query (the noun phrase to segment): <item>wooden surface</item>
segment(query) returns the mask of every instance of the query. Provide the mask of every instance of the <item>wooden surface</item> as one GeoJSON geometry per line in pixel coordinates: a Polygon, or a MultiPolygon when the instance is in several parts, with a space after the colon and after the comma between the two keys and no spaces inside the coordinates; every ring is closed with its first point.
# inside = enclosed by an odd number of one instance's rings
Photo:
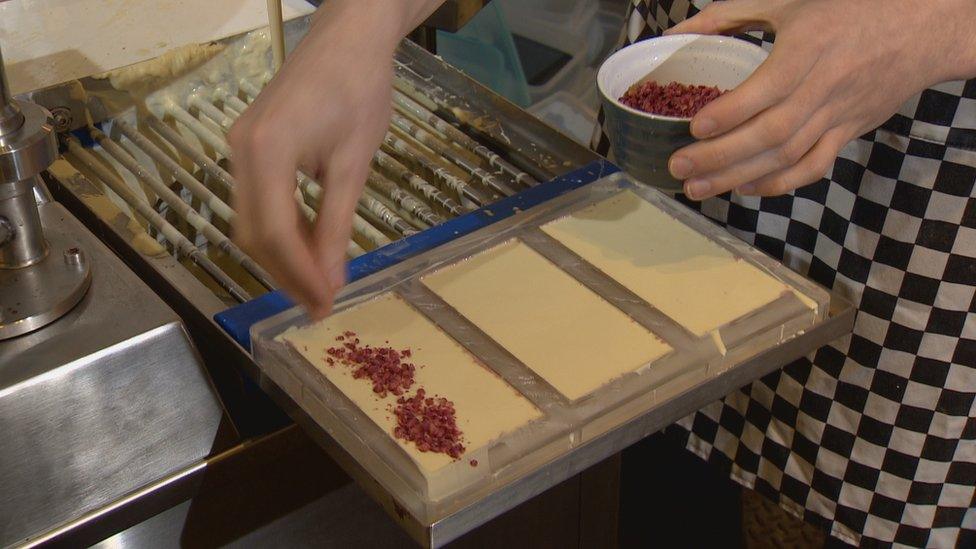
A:
{"type": "Polygon", "coordinates": [[[454,32],[461,28],[483,8],[490,0],[446,0],[435,13],[430,16],[423,26],[425,27],[454,32]]]}

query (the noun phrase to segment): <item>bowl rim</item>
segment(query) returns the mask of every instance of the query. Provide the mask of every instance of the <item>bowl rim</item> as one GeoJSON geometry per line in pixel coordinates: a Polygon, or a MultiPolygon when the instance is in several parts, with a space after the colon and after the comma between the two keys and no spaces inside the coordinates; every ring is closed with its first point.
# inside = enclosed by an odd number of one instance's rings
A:
{"type": "Polygon", "coordinates": [[[730,44],[735,47],[751,50],[755,53],[761,53],[763,57],[768,56],[768,52],[761,47],[748,41],[736,37],[720,35],[708,35],[688,33],[654,37],[636,42],[619,49],[602,62],[597,73],[597,87],[601,96],[607,100],[614,106],[632,114],[648,119],[667,122],[677,122],[690,123],[692,118],[669,116],[648,113],[623,104],[619,99],[608,94],[604,88],[604,77],[606,68],[611,61],[623,52],[632,48],[643,49],[652,49],[666,42],[689,42],[701,40],[712,43],[717,46],[726,46],[730,44]]]}

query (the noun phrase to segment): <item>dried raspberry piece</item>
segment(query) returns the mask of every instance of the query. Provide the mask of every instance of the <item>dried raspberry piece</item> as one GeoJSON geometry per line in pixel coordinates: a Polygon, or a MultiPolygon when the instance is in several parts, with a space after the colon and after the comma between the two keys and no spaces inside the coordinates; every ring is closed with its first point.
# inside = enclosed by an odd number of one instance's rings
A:
{"type": "Polygon", "coordinates": [[[394,411],[397,421],[397,425],[393,432],[396,437],[413,442],[421,452],[434,452],[446,454],[457,460],[465,450],[462,441],[462,431],[457,427],[456,416],[453,402],[443,397],[427,397],[425,389],[419,388],[413,397],[399,397],[394,411]]]}
{"type": "Polygon", "coordinates": [[[654,81],[648,81],[631,87],[619,100],[630,107],[652,114],[684,118],[691,118],[708,103],[721,96],[724,92],[713,86],[685,85],[675,81],[663,86],[654,81]]]}
{"type": "MultiPolygon", "coordinates": [[[[352,368],[352,376],[357,379],[367,379],[372,383],[373,391],[382,398],[390,394],[399,397],[393,410],[397,424],[393,432],[396,437],[413,442],[420,451],[444,453],[457,460],[464,452],[463,435],[458,426],[453,402],[440,396],[428,397],[424,388],[418,388],[413,397],[401,396],[414,385],[417,365],[404,361],[413,355],[410,349],[396,350],[390,347],[373,347],[361,344],[355,332],[346,331],[335,338],[340,345],[326,349],[326,363],[331,366],[338,363],[352,368]]],[[[477,460],[471,460],[471,466],[477,466],[477,460]]]]}
{"type": "Polygon", "coordinates": [[[344,341],[341,346],[333,347],[326,350],[326,362],[332,366],[337,359],[341,364],[354,367],[352,374],[355,379],[367,378],[372,382],[374,392],[384,398],[389,392],[397,396],[401,395],[413,385],[416,367],[412,364],[403,361],[404,355],[393,348],[383,347],[360,346],[360,341],[355,333],[347,331],[337,337],[337,341],[344,341]]]}

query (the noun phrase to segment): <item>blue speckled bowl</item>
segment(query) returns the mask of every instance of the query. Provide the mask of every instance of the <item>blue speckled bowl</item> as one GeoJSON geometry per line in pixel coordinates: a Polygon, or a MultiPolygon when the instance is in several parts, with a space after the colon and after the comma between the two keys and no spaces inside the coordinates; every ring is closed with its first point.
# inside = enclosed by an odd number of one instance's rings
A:
{"type": "Polygon", "coordinates": [[[706,85],[728,90],[740,84],[765,60],[767,53],[761,48],[745,41],[729,37],[694,35],[675,35],[646,40],[621,49],[605,61],[598,72],[597,81],[605,112],[605,127],[611,146],[611,159],[620,167],[642,182],[666,191],[680,191],[683,183],[670,176],[667,166],[671,153],[695,140],[690,133],[690,119],[653,115],[623,105],[619,100],[630,87],[639,81],[654,80],[662,84],[675,81],[688,85],[706,85]]]}

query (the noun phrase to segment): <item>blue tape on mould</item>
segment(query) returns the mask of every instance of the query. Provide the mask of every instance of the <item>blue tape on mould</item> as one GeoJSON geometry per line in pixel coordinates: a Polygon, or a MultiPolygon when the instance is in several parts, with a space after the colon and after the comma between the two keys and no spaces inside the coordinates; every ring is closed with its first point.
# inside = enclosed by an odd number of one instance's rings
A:
{"type": "MultiPolygon", "coordinates": [[[[617,167],[604,160],[597,160],[581,168],[480,209],[471,212],[353,259],[348,263],[348,280],[354,281],[372,274],[392,265],[470,233],[514,214],[619,171],[617,167]]],[[[282,293],[278,291],[269,293],[215,315],[216,322],[246,349],[250,349],[250,329],[254,324],[290,308],[295,304],[282,293]]]]}

